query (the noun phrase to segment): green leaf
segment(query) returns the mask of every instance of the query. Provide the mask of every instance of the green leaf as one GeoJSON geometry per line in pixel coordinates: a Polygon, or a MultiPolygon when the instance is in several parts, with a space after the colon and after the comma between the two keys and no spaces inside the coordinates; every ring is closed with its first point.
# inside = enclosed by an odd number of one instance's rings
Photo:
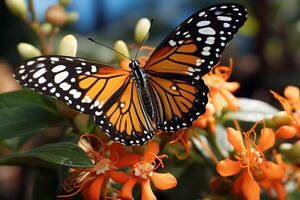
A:
{"type": "Polygon", "coordinates": [[[73,143],[69,142],[63,142],[59,143],[49,144],[43,146],[32,149],[30,151],[23,153],[18,153],[5,157],[0,158],[0,164],[11,165],[15,165],[38,166],[44,166],[44,163],[41,163],[41,161],[45,161],[52,164],[61,165],[71,167],[89,168],[94,166],[93,165],[90,159],[83,150],[73,143]]]}
{"type": "Polygon", "coordinates": [[[60,122],[64,120],[59,116],[54,100],[50,99],[35,92],[28,90],[22,90],[3,94],[0,95],[0,141],[16,137],[18,137],[35,133],[38,131],[51,126],[60,122]]]}
{"type": "Polygon", "coordinates": [[[276,108],[269,104],[265,102],[258,100],[251,99],[245,98],[239,98],[240,106],[240,110],[236,111],[229,111],[223,115],[222,119],[223,123],[227,121],[238,120],[238,121],[251,122],[255,122],[268,118],[278,112],[276,108]]]}
{"type": "Polygon", "coordinates": [[[11,107],[17,107],[21,106],[28,107],[38,107],[53,113],[54,114],[59,114],[57,110],[55,102],[53,98],[50,98],[46,96],[44,96],[34,91],[28,89],[24,89],[22,90],[17,91],[1,94],[0,97],[0,108],[11,107]]]}

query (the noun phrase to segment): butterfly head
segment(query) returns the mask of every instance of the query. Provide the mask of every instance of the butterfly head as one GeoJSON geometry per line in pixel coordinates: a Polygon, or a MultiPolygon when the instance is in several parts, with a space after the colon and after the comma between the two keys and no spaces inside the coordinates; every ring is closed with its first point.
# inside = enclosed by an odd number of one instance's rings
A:
{"type": "Polygon", "coordinates": [[[136,59],[132,59],[130,64],[129,65],[130,68],[133,69],[139,69],[140,68],[140,64],[139,61],[135,60],[136,59]]]}

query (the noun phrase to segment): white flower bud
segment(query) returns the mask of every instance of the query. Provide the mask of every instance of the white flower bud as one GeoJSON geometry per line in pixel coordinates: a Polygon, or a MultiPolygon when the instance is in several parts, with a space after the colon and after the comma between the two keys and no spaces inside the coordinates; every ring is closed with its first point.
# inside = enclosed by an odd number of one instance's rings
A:
{"type": "Polygon", "coordinates": [[[14,14],[20,17],[24,17],[25,18],[27,14],[27,8],[26,4],[24,0],[5,0],[5,2],[10,11],[14,14]]]}
{"type": "MultiPolygon", "coordinates": [[[[119,52],[124,55],[128,57],[130,57],[129,49],[128,48],[125,42],[121,40],[119,40],[115,43],[114,48],[117,52],[119,52]]],[[[125,57],[121,55],[116,53],[117,58],[119,61],[120,62],[125,59],[126,59],[125,57]]]]}
{"type": "Polygon", "coordinates": [[[79,18],[79,14],[76,12],[68,12],[67,15],[67,23],[75,23],[79,18]]]}
{"type": "Polygon", "coordinates": [[[77,42],[76,38],[72,35],[71,34],[66,36],[61,40],[59,47],[59,52],[58,50],[59,55],[68,56],[70,56],[75,57],[77,52],[77,42]]]}
{"type": "Polygon", "coordinates": [[[72,1],[70,0],[59,0],[59,4],[64,7],[68,6],[72,1]]]}
{"type": "Polygon", "coordinates": [[[41,54],[40,50],[33,46],[33,45],[26,43],[19,43],[17,47],[19,54],[23,57],[21,58],[28,59],[35,57],[41,56],[41,54]]]}
{"type": "Polygon", "coordinates": [[[149,19],[147,18],[141,18],[137,23],[135,29],[135,40],[138,44],[142,42],[145,37],[145,41],[148,37],[148,34],[146,37],[146,35],[148,32],[151,25],[151,23],[149,19]]]}

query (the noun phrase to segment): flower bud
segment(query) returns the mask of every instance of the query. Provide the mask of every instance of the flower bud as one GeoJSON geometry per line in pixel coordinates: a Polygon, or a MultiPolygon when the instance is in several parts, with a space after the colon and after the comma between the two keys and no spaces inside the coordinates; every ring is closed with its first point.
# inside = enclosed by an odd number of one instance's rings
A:
{"type": "Polygon", "coordinates": [[[295,163],[299,163],[300,161],[300,143],[296,143],[294,144],[293,144],[292,148],[291,148],[287,150],[282,152],[287,159],[295,163]]]}
{"type": "Polygon", "coordinates": [[[49,34],[52,29],[52,25],[49,23],[45,23],[41,25],[41,28],[45,34],[49,34]]]}
{"type": "Polygon", "coordinates": [[[47,10],[45,15],[46,21],[50,23],[55,26],[59,26],[59,27],[64,25],[67,19],[67,15],[63,7],[59,5],[53,5],[55,6],[50,6],[47,10]]]}
{"type": "Polygon", "coordinates": [[[14,14],[20,17],[25,18],[27,14],[27,9],[26,4],[24,0],[5,0],[5,2],[10,11],[14,14]]]}
{"type": "Polygon", "coordinates": [[[145,37],[145,41],[148,37],[148,34],[146,37],[146,35],[148,32],[150,28],[151,24],[150,20],[146,18],[141,18],[137,23],[135,29],[135,40],[139,45],[143,40],[145,37]]]}
{"type": "Polygon", "coordinates": [[[281,111],[277,113],[272,117],[272,119],[277,126],[288,125],[289,125],[293,122],[292,121],[289,115],[284,111],[281,111]]]}
{"type": "Polygon", "coordinates": [[[72,35],[71,34],[66,36],[61,40],[59,47],[59,55],[67,56],[71,56],[75,57],[77,52],[77,42],[76,38],[72,35]]]}
{"type": "Polygon", "coordinates": [[[67,23],[74,23],[78,20],[79,16],[80,15],[76,12],[71,12],[67,13],[67,23]]]}
{"type": "Polygon", "coordinates": [[[41,54],[40,50],[33,46],[33,45],[26,43],[19,43],[17,47],[19,53],[22,57],[22,58],[26,59],[30,59],[31,58],[40,56],[41,54]]]}
{"type": "Polygon", "coordinates": [[[71,2],[71,0],[59,0],[59,4],[64,7],[68,6],[71,2]]]}
{"type": "Polygon", "coordinates": [[[290,85],[286,87],[284,91],[284,94],[287,98],[288,99],[292,101],[298,101],[296,100],[300,99],[300,92],[299,88],[295,86],[290,85]]]}
{"type": "MultiPolygon", "coordinates": [[[[117,52],[119,52],[124,55],[128,57],[130,57],[129,50],[125,42],[121,40],[119,40],[115,43],[114,48],[117,52]]],[[[125,58],[126,59],[125,57],[121,55],[116,53],[117,59],[120,61],[118,62],[122,62],[125,58]]]]}

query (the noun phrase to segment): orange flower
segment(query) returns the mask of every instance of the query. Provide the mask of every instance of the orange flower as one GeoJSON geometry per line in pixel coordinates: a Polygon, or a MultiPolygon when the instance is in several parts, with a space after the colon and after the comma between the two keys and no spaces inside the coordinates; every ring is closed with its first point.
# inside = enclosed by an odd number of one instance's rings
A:
{"type": "Polygon", "coordinates": [[[162,159],[168,156],[164,155],[156,156],[159,152],[159,144],[154,141],[150,141],[147,146],[143,156],[140,161],[134,164],[131,170],[131,177],[123,186],[120,192],[120,197],[127,199],[133,199],[132,192],[134,186],[139,182],[141,185],[141,200],[155,200],[156,198],[152,191],[150,184],[150,179],[157,189],[166,190],[175,187],[177,184],[176,178],[172,174],[168,173],[158,173],[154,171],[163,165],[162,159]]]}
{"type": "Polygon", "coordinates": [[[266,179],[273,180],[281,178],[284,176],[284,170],[278,165],[272,162],[266,160],[263,152],[269,149],[274,145],[275,141],[275,136],[272,129],[266,128],[262,128],[260,133],[260,137],[257,144],[255,143],[256,139],[256,134],[255,130],[257,123],[246,133],[242,134],[241,131],[238,131],[232,128],[227,128],[227,138],[234,148],[236,152],[235,157],[237,160],[226,159],[221,161],[217,164],[217,170],[220,175],[225,176],[230,176],[235,175],[240,173],[239,177],[236,180],[233,188],[234,192],[238,194],[242,193],[249,200],[255,200],[259,199],[260,193],[260,188],[256,180],[257,179],[261,180],[266,179]]]}
{"type": "MultiPolygon", "coordinates": [[[[272,179],[268,179],[266,178],[259,181],[260,184],[262,188],[266,191],[271,198],[273,196],[272,191],[273,188],[276,191],[278,200],[285,200],[286,198],[286,191],[284,185],[284,181],[283,177],[277,177],[279,178],[272,179]]],[[[276,163],[281,167],[284,172],[285,174],[287,170],[287,165],[284,163],[280,154],[276,154],[275,157],[276,163]]]]}
{"type": "Polygon", "coordinates": [[[190,137],[189,130],[191,129],[182,129],[174,134],[175,139],[170,142],[169,143],[169,144],[175,146],[173,145],[178,145],[179,147],[179,148],[183,149],[184,153],[183,155],[180,155],[180,153],[177,153],[181,150],[175,149],[171,149],[172,153],[179,159],[182,160],[186,159],[189,155],[192,147],[192,142],[190,141],[190,137]]]}
{"type": "Polygon", "coordinates": [[[215,112],[215,108],[213,104],[209,102],[208,102],[206,106],[206,110],[204,114],[199,117],[198,118],[193,124],[193,126],[194,126],[204,129],[204,128],[208,128],[209,131],[214,134],[216,131],[216,120],[214,116],[215,112]]]}
{"type": "Polygon", "coordinates": [[[114,143],[110,145],[103,143],[97,136],[89,134],[81,135],[80,142],[87,154],[91,159],[94,165],[94,168],[76,168],[72,170],[69,177],[64,181],[63,188],[69,194],[63,195],[58,196],[61,197],[69,197],[75,195],[81,191],[83,196],[85,200],[99,200],[101,192],[107,182],[111,179],[115,181],[120,183],[124,183],[128,181],[129,177],[123,172],[116,169],[126,166],[132,165],[138,161],[139,161],[139,156],[134,154],[127,154],[121,144],[114,143]],[[92,138],[96,140],[100,147],[92,148],[90,144],[92,138]]]}
{"type": "Polygon", "coordinates": [[[280,96],[280,95],[273,91],[270,91],[273,95],[281,104],[289,118],[290,119],[288,124],[283,125],[275,132],[276,136],[281,137],[287,139],[289,139],[295,136],[296,136],[300,137],[300,90],[298,87],[294,86],[287,86],[284,91],[284,95],[285,97],[280,96]]]}
{"type": "Polygon", "coordinates": [[[210,73],[209,73],[203,77],[204,80],[210,90],[209,95],[210,100],[209,100],[215,107],[217,112],[222,110],[224,108],[232,110],[236,110],[239,109],[239,103],[235,96],[232,93],[236,91],[240,86],[241,85],[237,82],[229,82],[227,81],[229,78],[232,72],[233,66],[233,62],[231,58],[229,67],[227,66],[215,66],[210,73]]]}

